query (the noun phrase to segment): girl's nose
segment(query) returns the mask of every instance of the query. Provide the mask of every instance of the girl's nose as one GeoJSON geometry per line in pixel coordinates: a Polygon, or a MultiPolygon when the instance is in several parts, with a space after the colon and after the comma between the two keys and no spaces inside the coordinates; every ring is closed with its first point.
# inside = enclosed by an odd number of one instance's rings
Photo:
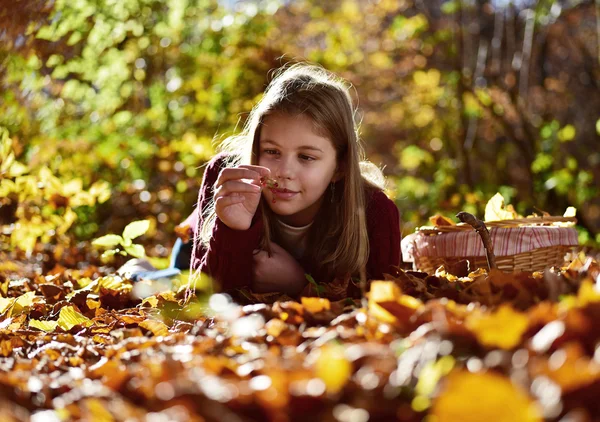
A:
{"type": "Polygon", "coordinates": [[[289,162],[287,160],[283,160],[281,161],[280,161],[279,165],[276,170],[275,173],[276,178],[285,179],[289,179],[293,177],[294,172],[293,165],[289,162]]]}

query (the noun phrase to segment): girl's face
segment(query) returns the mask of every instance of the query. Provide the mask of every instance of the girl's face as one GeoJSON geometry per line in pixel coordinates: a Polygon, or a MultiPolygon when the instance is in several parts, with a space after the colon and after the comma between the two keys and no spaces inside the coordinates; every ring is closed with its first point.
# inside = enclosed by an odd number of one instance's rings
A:
{"type": "Polygon", "coordinates": [[[303,226],[312,222],[320,207],[329,184],[342,176],[336,172],[337,164],[336,152],[332,143],[328,138],[315,133],[313,121],[305,115],[291,115],[283,113],[275,113],[265,118],[262,125],[259,143],[259,165],[270,169],[272,178],[278,182],[278,188],[263,190],[263,194],[273,212],[286,224],[294,226],[303,226]]]}

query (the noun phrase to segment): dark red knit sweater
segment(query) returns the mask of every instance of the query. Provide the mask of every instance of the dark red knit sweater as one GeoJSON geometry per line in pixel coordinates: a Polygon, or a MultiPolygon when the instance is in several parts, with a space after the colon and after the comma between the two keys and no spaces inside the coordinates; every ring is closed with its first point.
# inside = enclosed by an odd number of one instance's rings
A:
{"type": "MultiPolygon", "coordinates": [[[[197,244],[192,254],[191,263],[191,270],[199,269],[208,274],[219,284],[221,291],[231,291],[242,288],[249,288],[252,281],[253,250],[258,249],[263,231],[263,224],[258,211],[248,230],[236,230],[230,228],[217,218],[208,248],[197,244]]],[[[394,273],[393,267],[400,264],[400,245],[399,212],[395,204],[382,191],[377,191],[367,198],[366,215],[370,249],[370,253],[366,269],[368,280],[382,279],[384,273],[394,273]]],[[[219,154],[208,163],[200,190],[197,210],[183,223],[190,226],[195,233],[199,225],[200,212],[213,196],[213,187],[224,164],[225,154],[219,154]]],[[[318,266],[300,262],[305,270],[319,283],[328,283],[336,281],[321,279],[318,266]]],[[[351,283],[345,282],[348,287],[347,295],[356,296],[357,288],[351,283]]],[[[302,295],[311,295],[308,287],[302,295]]]]}

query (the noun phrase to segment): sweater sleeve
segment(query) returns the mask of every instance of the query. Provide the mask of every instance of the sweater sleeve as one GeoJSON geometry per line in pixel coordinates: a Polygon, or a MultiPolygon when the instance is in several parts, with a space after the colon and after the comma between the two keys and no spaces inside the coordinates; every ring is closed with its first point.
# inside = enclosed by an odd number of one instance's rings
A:
{"type": "Polygon", "coordinates": [[[211,161],[207,167],[200,190],[197,208],[195,212],[198,213],[195,233],[194,250],[192,256],[191,269],[200,271],[209,275],[216,284],[215,291],[226,291],[249,286],[252,280],[253,250],[259,247],[263,229],[262,220],[257,212],[250,228],[246,230],[237,230],[229,228],[217,216],[208,247],[198,241],[198,237],[203,221],[201,212],[213,198],[214,186],[221,170],[224,166],[225,155],[217,155],[211,161]]]}
{"type": "Polygon", "coordinates": [[[366,214],[369,236],[370,252],[367,264],[367,279],[372,280],[383,279],[383,273],[393,274],[393,266],[399,266],[400,260],[400,220],[399,211],[395,203],[391,200],[382,191],[376,191],[373,195],[367,206],[366,214]]]}
{"type": "Polygon", "coordinates": [[[216,285],[215,291],[228,291],[250,286],[252,279],[253,251],[259,247],[263,229],[262,219],[255,217],[251,226],[246,230],[236,230],[230,228],[217,218],[208,248],[201,259],[200,270],[211,276],[216,285]]]}

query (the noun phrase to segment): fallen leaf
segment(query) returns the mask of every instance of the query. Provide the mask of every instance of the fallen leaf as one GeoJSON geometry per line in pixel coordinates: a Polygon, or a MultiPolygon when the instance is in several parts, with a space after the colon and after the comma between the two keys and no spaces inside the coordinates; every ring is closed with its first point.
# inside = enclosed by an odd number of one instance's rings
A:
{"type": "Polygon", "coordinates": [[[75,326],[78,325],[88,326],[93,324],[93,321],[92,321],[77,311],[71,306],[64,306],[60,311],[59,317],[57,321],[58,325],[66,331],[68,331],[75,326]]]}
{"type": "Polygon", "coordinates": [[[542,421],[541,413],[535,402],[520,388],[512,384],[509,378],[493,373],[472,373],[462,370],[453,372],[445,379],[444,388],[433,404],[432,413],[438,422],[448,422],[452,421],[471,422],[489,421],[502,422],[512,422],[516,421],[527,422],[542,421]]]}
{"type": "Polygon", "coordinates": [[[520,343],[522,337],[529,325],[529,320],[526,314],[513,310],[513,308],[507,305],[502,305],[496,311],[491,313],[479,311],[470,313],[466,318],[465,322],[468,329],[472,331],[481,344],[490,347],[498,347],[504,349],[512,349],[520,343]]]}

